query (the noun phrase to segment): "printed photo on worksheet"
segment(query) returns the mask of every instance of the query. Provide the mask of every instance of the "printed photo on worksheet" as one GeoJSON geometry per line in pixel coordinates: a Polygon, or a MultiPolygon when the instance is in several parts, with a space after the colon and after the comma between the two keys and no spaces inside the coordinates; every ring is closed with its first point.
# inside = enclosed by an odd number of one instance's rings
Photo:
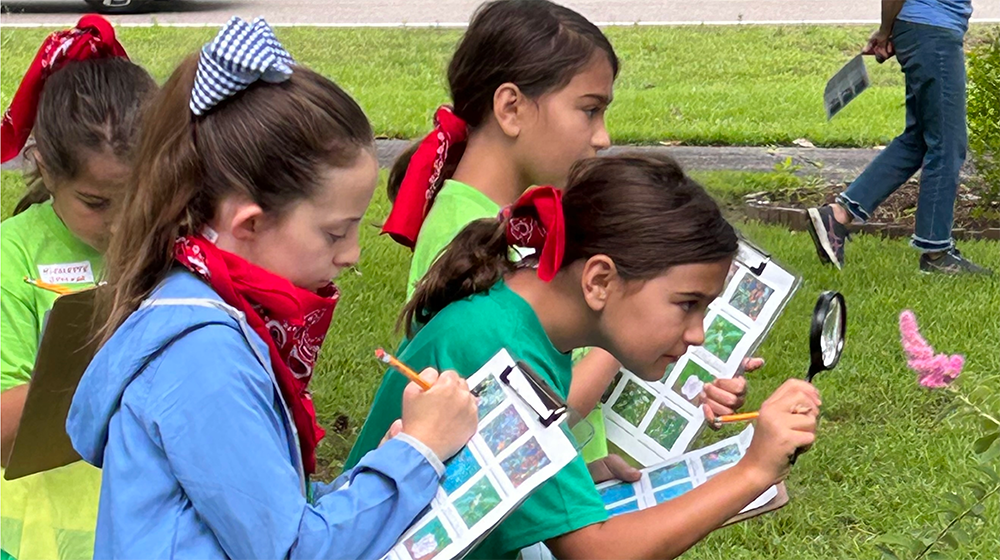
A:
{"type": "Polygon", "coordinates": [[[565,413],[546,425],[540,416],[539,400],[527,394],[530,384],[511,356],[504,349],[467,380],[474,393],[478,395],[479,429],[467,446],[445,463],[445,473],[436,496],[427,510],[384,558],[388,560],[447,560],[461,557],[479,542],[540,485],[577,456],[577,449],[564,430],[565,413]]]}
{"type": "Polygon", "coordinates": [[[642,465],[647,466],[670,459],[686,452],[704,427],[704,415],[697,403],[704,385],[720,378],[727,379],[739,374],[744,360],[757,348],[798,287],[800,279],[776,263],[767,253],[741,240],[738,254],[731,266],[723,292],[709,306],[704,322],[705,340],[703,345],[691,348],[664,372],[659,381],[647,382],[625,369],[620,372],[602,398],[608,439],[642,465]]]}
{"type": "MultiPolygon", "coordinates": [[[[645,468],[639,481],[634,483],[615,481],[599,484],[597,487],[607,510],[613,516],[648,508],[673,499],[699,486],[717,474],[733,466],[742,459],[753,437],[753,427],[749,426],[739,434],[706,447],[683,454],[668,461],[645,468]]],[[[762,507],[778,495],[778,489],[772,486],[741,511],[748,512],[762,507]]]]}

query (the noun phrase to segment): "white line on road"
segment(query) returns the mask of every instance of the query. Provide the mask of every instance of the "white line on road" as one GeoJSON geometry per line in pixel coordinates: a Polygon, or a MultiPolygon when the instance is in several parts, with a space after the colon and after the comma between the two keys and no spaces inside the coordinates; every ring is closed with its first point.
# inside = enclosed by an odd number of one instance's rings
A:
{"type": "MultiPolygon", "coordinates": [[[[817,25],[878,25],[880,20],[776,20],[754,21],[679,21],[595,22],[599,27],[662,26],[735,26],[739,25],[756,26],[817,25]]],[[[467,28],[468,22],[438,22],[352,23],[348,22],[330,23],[279,23],[271,23],[272,27],[352,28],[467,28]]],[[[179,28],[210,28],[221,27],[220,23],[198,23],[142,22],[140,23],[116,23],[115,27],[130,28],[149,28],[156,27],[179,28]]],[[[77,21],[73,21],[46,23],[3,23],[0,28],[53,28],[72,27],[77,21]]],[[[1000,18],[986,18],[982,19],[972,19],[972,23],[992,24],[1000,23],[1000,18]]]]}

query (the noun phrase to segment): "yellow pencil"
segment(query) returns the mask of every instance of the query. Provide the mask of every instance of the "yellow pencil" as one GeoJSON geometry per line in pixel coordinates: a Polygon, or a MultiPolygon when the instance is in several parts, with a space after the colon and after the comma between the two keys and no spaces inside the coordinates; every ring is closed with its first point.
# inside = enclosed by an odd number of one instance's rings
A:
{"type": "Polygon", "coordinates": [[[756,419],[759,415],[759,412],[751,412],[747,413],[744,413],[720,416],[714,419],[713,423],[718,424],[750,420],[756,419]]]}
{"type": "Polygon", "coordinates": [[[377,348],[375,352],[376,357],[381,361],[393,367],[419,386],[425,391],[430,389],[431,385],[420,377],[415,371],[381,348],[377,348]]]}
{"type": "Polygon", "coordinates": [[[51,284],[46,282],[25,277],[24,281],[37,287],[43,289],[54,292],[60,295],[65,295],[73,292],[73,290],[66,286],[51,284]]]}

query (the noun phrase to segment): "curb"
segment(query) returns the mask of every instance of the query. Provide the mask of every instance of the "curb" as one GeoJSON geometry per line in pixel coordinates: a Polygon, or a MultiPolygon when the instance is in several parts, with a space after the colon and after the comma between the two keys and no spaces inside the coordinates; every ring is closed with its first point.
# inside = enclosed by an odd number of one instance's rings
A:
{"type": "MultiPolygon", "coordinates": [[[[808,216],[805,209],[766,205],[752,202],[747,202],[744,207],[744,213],[747,218],[774,225],[782,225],[793,231],[808,231],[808,216]]],[[[852,230],[856,232],[888,238],[901,238],[910,237],[913,233],[913,228],[889,223],[869,222],[852,230]]],[[[987,240],[1000,241],[1000,228],[987,228],[983,230],[968,230],[964,228],[954,228],[952,234],[956,240],[987,240]]]]}

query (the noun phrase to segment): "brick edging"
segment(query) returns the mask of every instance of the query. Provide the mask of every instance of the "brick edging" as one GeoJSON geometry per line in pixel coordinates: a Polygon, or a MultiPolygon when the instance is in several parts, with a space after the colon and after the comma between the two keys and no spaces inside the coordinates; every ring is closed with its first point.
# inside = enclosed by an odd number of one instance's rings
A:
{"type": "MultiPolygon", "coordinates": [[[[765,223],[784,226],[793,231],[806,231],[808,219],[806,209],[792,208],[748,202],[745,206],[745,216],[749,219],[757,220],[765,223]]],[[[870,222],[854,229],[858,232],[892,238],[910,237],[913,233],[912,228],[895,224],[870,222]]],[[[969,230],[962,228],[954,228],[953,237],[958,240],[983,239],[1000,241],[1000,228],[987,228],[983,230],[969,230]]]]}

